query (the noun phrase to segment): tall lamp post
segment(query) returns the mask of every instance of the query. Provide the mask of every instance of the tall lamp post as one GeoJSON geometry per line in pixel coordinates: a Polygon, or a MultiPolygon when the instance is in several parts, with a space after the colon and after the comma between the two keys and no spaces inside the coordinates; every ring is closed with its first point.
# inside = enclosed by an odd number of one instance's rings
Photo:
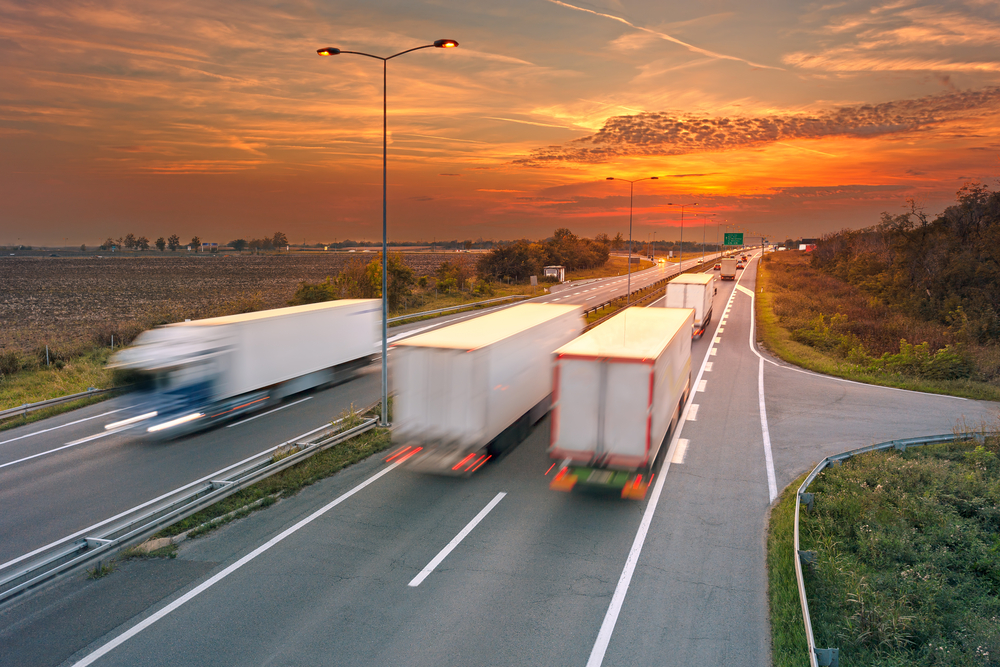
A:
{"type": "Polygon", "coordinates": [[[703,252],[702,263],[704,263],[705,256],[706,252],[706,231],[709,217],[713,217],[717,214],[708,214],[701,217],[705,218],[705,224],[703,224],[703,252]]]}
{"type": "Polygon", "coordinates": [[[632,249],[632,222],[634,183],[646,180],[658,180],[658,176],[652,176],[639,179],[631,180],[612,177],[607,177],[606,180],[621,180],[630,183],[630,205],[629,228],[629,243],[627,287],[626,306],[630,303],[630,276],[632,249]]]}
{"type": "Polygon", "coordinates": [[[387,85],[387,62],[391,59],[415,51],[428,48],[454,48],[458,46],[458,41],[447,39],[440,39],[431,44],[415,47],[387,57],[383,57],[361,52],[343,50],[332,47],[317,49],[319,56],[330,56],[344,54],[352,54],[364,56],[383,61],[383,225],[382,280],[382,372],[381,426],[388,426],[388,388],[387,365],[387,319],[388,315],[387,298],[387,85]]]}
{"type": "MultiPolygon", "coordinates": [[[[681,210],[681,224],[680,247],[680,253],[678,267],[678,272],[683,273],[682,259],[683,261],[683,232],[684,210],[686,207],[693,206],[698,206],[698,203],[692,203],[681,205],[677,204],[681,210]]],[[[676,204],[668,203],[667,206],[673,206],[676,204]]]]}

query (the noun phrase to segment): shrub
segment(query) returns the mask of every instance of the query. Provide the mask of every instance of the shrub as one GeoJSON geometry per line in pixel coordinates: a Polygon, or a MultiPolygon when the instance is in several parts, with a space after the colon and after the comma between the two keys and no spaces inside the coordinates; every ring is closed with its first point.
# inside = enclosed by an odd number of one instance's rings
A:
{"type": "Polygon", "coordinates": [[[9,376],[18,372],[22,367],[21,359],[16,352],[11,351],[9,352],[0,353],[0,376],[9,376]]]}

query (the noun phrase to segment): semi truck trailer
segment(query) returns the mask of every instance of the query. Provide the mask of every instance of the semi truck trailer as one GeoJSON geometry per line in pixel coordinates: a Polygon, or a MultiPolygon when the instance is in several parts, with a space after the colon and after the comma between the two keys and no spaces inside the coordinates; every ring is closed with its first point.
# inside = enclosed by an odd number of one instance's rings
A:
{"type": "Polygon", "coordinates": [[[726,257],[721,260],[720,278],[723,280],[736,280],[737,265],[739,260],[734,257],[726,257]]]}
{"type": "Polygon", "coordinates": [[[136,428],[158,437],[176,437],[276,403],[287,396],[331,382],[347,379],[372,360],[380,339],[381,301],[350,299],[170,324],[141,333],[131,346],[113,355],[108,368],[132,371],[141,389],[135,395],[135,406],[119,420],[105,426],[109,429],[136,428]]]}
{"type": "Polygon", "coordinates": [[[666,285],[666,294],[663,303],[666,308],[689,308],[695,309],[692,336],[699,337],[704,334],[705,329],[712,318],[713,299],[715,294],[714,275],[706,273],[680,274],[666,285]]]}
{"type": "Polygon", "coordinates": [[[642,499],[654,474],[654,466],[668,436],[676,425],[691,387],[691,333],[695,310],[689,309],[632,307],[625,310],[555,351],[550,446],[548,451],[559,467],[550,485],[554,490],[569,491],[578,485],[597,486],[620,491],[623,498],[642,499]]]}
{"type": "Polygon", "coordinates": [[[552,390],[552,355],[555,350],[580,334],[584,328],[583,307],[552,304],[523,304],[405,339],[394,345],[391,359],[395,392],[393,440],[401,445],[394,456],[405,459],[404,465],[423,471],[454,475],[470,475],[491,458],[502,454],[525,438],[533,424],[548,412],[552,390]]]}

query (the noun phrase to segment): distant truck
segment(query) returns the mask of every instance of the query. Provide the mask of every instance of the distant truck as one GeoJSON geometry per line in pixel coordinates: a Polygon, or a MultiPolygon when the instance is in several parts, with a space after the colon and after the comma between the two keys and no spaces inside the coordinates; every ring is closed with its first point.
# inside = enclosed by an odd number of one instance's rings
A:
{"type": "Polygon", "coordinates": [[[736,257],[726,257],[721,260],[720,278],[723,280],[735,280],[736,276],[737,268],[739,261],[736,257]]]}
{"type": "Polygon", "coordinates": [[[171,324],[140,333],[133,345],[113,355],[108,368],[133,371],[142,389],[135,395],[135,407],[106,429],[139,428],[156,437],[174,437],[207,427],[275,403],[292,394],[349,377],[370,362],[380,339],[381,303],[377,300],[342,300],[171,324]]]}
{"type": "Polygon", "coordinates": [[[491,457],[500,455],[525,439],[532,425],[549,411],[552,388],[552,355],[556,349],[578,336],[584,329],[583,307],[553,304],[524,304],[404,339],[394,344],[392,366],[396,392],[393,439],[402,445],[399,454],[409,468],[449,475],[471,475],[491,457]]]}
{"type": "Polygon", "coordinates": [[[652,476],[655,463],[668,435],[676,425],[691,388],[691,334],[695,312],[691,309],[631,307],[556,350],[555,356],[552,422],[549,455],[560,465],[549,488],[568,492],[578,485],[598,486],[620,491],[623,498],[640,499],[644,497],[652,476]]]}
{"type": "Polygon", "coordinates": [[[700,337],[711,320],[714,295],[715,295],[714,275],[706,273],[681,274],[666,284],[665,308],[690,308],[695,310],[692,333],[692,337],[700,337]]]}

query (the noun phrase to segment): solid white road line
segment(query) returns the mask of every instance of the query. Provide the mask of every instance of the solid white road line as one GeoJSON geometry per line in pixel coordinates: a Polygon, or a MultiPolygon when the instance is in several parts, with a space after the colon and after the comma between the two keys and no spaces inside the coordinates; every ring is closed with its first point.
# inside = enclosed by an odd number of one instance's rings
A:
{"type": "Polygon", "coordinates": [[[408,586],[413,587],[419,586],[433,571],[458,545],[506,495],[506,492],[500,492],[454,537],[420,572],[420,573],[409,582],[408,586]]]}
{"type": "Polygon", "coordinates": [[[6,444],[12,442],[37,435],[60,429],[77,424],[116,413],[128,408],[121,408],[71,422],[62,425],[45,429],[13,438],[4,441],[0,441],[0,445],[6,444]]]}
{"type": "MultiPolygon", "coordinates": [[[[586,665],[590,667],[600,667],[603,661],[640,555],[654,514],[673,458],[679,446],[680,437],[692,404],[693,392],[689,398],[673,435],[660,473],[651,492],[638,529],[617,585],[586,665]]],[[[695,380],[696,386],[701,380],[708,360],[706,356],[695,380]]],[[[732,304],[736,291],[732,291],[727,304],[727,308],[732,304]]]]}
{"type": "Polygon", "coordinates": [[[6,463],[0,465],[0,469],[60,451],[117,433],[125,429],[115,429],[117,430],[106,431],[83,438],[53,449],[42,452],[6,463]]]}
{"type": "Polygon", "coordinates": [[[299,435],[289,440],[262,451],[224,468],[150,500],[95,524],[4,563],[0,563],[0,571],[9,566],[36,555],[62,543],[75,539],[85,534],[92,533],[97,529],[137,511],[155,504],[171,496],[212,479],[219,479],[226,473],[245,464],[262,455],[313,434],[330,426],[329,422],[299,435]]]}
{"type": "Polygon", "coordinates": [[[683,464],[689,444],[689,439],[678,439],[678,445],[671,460],[671,463],[676,464],[683,464]]]}
{"type": "Polygon", "coordinates": [[[76,663],[76,667],[84,667],[91,664],[117,647],[210,588],[296,532],[369,485],[376,481],[397,467],[398,461],[379,472],[319,509],[273,538],[176,600],[139,623],[76,663]]]}
{"type": "Polygon", "coordinates": [[[268,415],[311,399],[313,397],[309,396],[288,404],[237,422],[226,427],[231,428],[254,420],[261,417],[268,415]]]}

